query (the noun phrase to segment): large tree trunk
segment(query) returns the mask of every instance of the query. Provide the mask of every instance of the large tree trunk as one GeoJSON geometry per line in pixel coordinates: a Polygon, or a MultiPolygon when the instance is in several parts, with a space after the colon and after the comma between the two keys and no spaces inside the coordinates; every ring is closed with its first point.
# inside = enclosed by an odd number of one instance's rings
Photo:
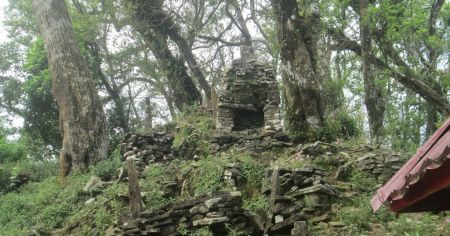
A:
{"type": "Polygon", "coordinates": [[[132,0],[131,3],[135,11],[135,18],[138,24],[145,28],[146,31],[152,30],[162,37],[166,37],[167,36],[175,42],[188,65],[198,82],[206,97],[210,100],[210,92],[211,88],[205,78],[200,65],[192,52],[191,46],[188,43],[185,38],[182,37],[179,26],[173,21],[170,15],[163,10],[163,1],[157,0],[150,1],[142,0],[132,0]]]}
{"type": "Polygon", "coordinates": [[[169,30],[172,26],[168,25],[167,29],[163,29],[160,24],[165,19],[160,19],[157,17],[163,17],[166,15],[155,15],[158,14],[162,14],[152,8],[158,8],[158,6],[163,3],[156,3],[159,1],[147,2],[136,0],[131,3],[134,10],[134,17],[135,21],[134,26],[139,33],[143,36],[150,49],[162,68],[167,74],[167,78],[169,82],[169,87],[173,94],[173,100],[176,107],[180,110],[182,110],[184,106],[193,104],[201,101],[201,95],[198,90],[188,72],[183,60],[174,56],[170,50],[168,44],[168,35],[164,30],[169,30]]]}
{"type": "Polygon", "coordinates": [[[52,93],[56,100],[58,105],[60,117],[60,127],[63,133],[63,146],[60,155],[62,176],[68,175],[72,169],[80,170],[84,170],[92,163],[100,159],[106,158],[108,147],[108,141],[105,117],[101,105],[99,97],[96,91],[94,82],[88,66],[80,53],[72,28],[70,19],[64,1],[58,0],[33,0],[33,4],[44,41],[52,77],[52,93]]]}
{"type": "Polygon", "coordinates": [[[167,36],[158,33],[153,35],[150,31],[148,31],[143,33],[143,34],[147,41],[151,50],[156,58],[157,58],[160,65],[167,73],[167,78],[169,82],[169,87],[172,92],[174,104],[180,111],[186,106],[201,102],[201,95],[194,83],[192,79],[187,72],[187,70],[183,60],[172,55],[167,43],[167,36]]]}
{"type": "Polygon", "coordinates": [[[307,128],[314,127],[322,125],[324,120],[322,98],[321,94],[322,88],[320,76],[318,72],[316,63],[317,57],[316,41],[318,33],[315,29],[318,25],[319,17],[317,6],[302,6],[306,9],[300,9],[296,0],[271,0],[274,11],[277,25],[278,40],[281,47],[281,52],[282,66],[281,70],[283,81],[283,85],[285,100],[285,120],[286,128],[291,131],[303,131],[307,128]],[[300,16],[299,11],[303,11],[309,17],[300,16]]]}
{"type": "Polygon", "coordinates": [[[361,48],[362,64],[364,85],[365,95],[364,99],[368,114],[370,133],[370,137],[372,145],[380,145],[382,140],[383,130],[383,124],[385,112],[385,100],[382,89],[376,84],[373,67],[370,61],[372,51],[369,24],[369,19],[367,14],[368,6],[368,0],[360,0],[360,28],[361,48]]]}

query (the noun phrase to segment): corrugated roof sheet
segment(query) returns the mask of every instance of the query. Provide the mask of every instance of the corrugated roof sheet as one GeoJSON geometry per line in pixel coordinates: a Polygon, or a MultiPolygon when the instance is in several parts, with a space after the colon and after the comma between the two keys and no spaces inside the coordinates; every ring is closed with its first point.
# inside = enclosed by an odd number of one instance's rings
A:
{"type": "Polygon", "coordinates": [[[427,170],[431,170],[439,168],[446,161],[450,160],[450,119],[448,119],[417,152],[385,185],[378,190],[376,195],[371,199],[371,204],[374,211],[378,210],[386,200],[393,201],[401,199],[407,193],[410,186],[418,182],[427,172],[427,170]]]}

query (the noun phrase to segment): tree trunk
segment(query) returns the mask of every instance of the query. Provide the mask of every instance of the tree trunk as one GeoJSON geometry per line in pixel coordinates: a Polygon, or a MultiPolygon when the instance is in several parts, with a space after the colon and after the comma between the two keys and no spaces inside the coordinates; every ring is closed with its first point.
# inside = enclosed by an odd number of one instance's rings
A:
{"type": "MultiPolygon", "coordinates": [[[[443,0],[437,0],[432,5],[429,19],[428,24],[428,37],[430,38],[436,36],[436,29],[437,19],[445,1],[443,0]]],[[[442,88],[440,87],[438,82],[434,81],[435,74],[432,72],[436,70],[438,54],[436,49],[425,39],[425,46],[427,47],[428,51],[429,66],[432,67],[432,71],[428,72],[431,74],[429,80],[433,81],[434,86],[433,88],[437,91],[441,92],[442,88]]],[[[426,133],[427,137],[431,136],[437,129],[438,116],[437,112],[435,108],[432,103],[426,102],[428,103],[427,108],[427,118],[426,133]]],[[[444,92],[442,95],[445,96],[444,92]]]]}
{"type": "Polygon", "coordinates": [[[33,0],[33,5],[44,41],[52,77],[52,93],[56,100],[58,105],[60,117],[60,127],[63,133],[63,146],[60,154],[61,168],[61,173],[63,177],[69,174],[72,169],[79,170],[85,170],[93,162],[106,158],[108,146],[108,140],[105,117],[101,105],[90,70],[85,60],[81,55],[72,29],[71,23],[67,9],[63,1],[57,0],[33,0]]]}
{"type": "Polygon", "coordinates": [[[167,73],[167,78],[169,82],[169,87],[172,92],[174,104],[178,110],[182,110],[186,106],[192,105],[198,102],[201,102],[201,95],[199,92],[192,79],[187,72],[187,69],[182,59],[173,56],[167,44],[167,36],[160,34],[152,34],[149,32],[144,33],[144,34],[154,55],[158,60],[161,66],[167,73]]]}
{"type": "MultiPolygon", "coordinates": [[[[95,42],[87,42],[87,43],[92,60],[91,64],[94,77],[100,79],[101,83],[105,88],[113,102],[115,107],[115,114],[118,119],[118,125],[125,133],[129,132],[129,126],[125,111],[123,99],[120,93],[120,90],[113,81],[109,82],[108,79],[103,72],[101,68],[102,60],[103,60],[100,54],[100,50],[99,45],[95,42]]],[[[112,125],[110,121],[110,125],[112,125]]]]}
{"type": "Polygon", "coordinates": [[[361,49],[362,63],[364,86],[365,94],[364,98],[366,107],[367,108],[370,131],[370,136],[371,144],[378,146],[382,143],[383,128],[383,124],[385,112],[385,101],[382,90],[376,82],[372,65],[370,61],[370,56],[372,51],[369,24],[369,18],[367,14],[368,0],[360,0],[360,27],[361,49]]]}
{"type": "MultiPolygon", "coordinates": [[[[155,1],[133,0],[131,3],[135,11],[135,18],[140,26],[144,31],[148,31],[152,30],[161,37],[169,37],[175,42],[188,65],[208,99],[210,99],[210,91],[211,89],[201,69],[201,68],[194,55],[191,48],[185,39],[181,35],[179,26],[172,20],[171,16],[166,13],[163,9],[163,1],[155,1]]],[[[184,61],[180,61],[184,66],[184,61]]],[[[141,33],[143,33],[141,29],[141,33]]]]}
{"type": "Polygon", "coordinates": [[[153,111],[151,102],[150,97],[146,97],[145,102],[145,116],[144,127],[147,129],[152,129],[153,119],[153,111]]]}
{"type": "MultiPolygon", "coordinates": [[[[450,103],[447,98],[423,81],[400,57],[394,48],[388,42],[384,42],[386,48],[385,52],[387,57],[391,58],[393,62],[398,68],[392,66],[379,59],[379,58],[372,54],[370,56],[370,63],[378,69],[389,73],[391,78],[396,80],[406,88],[417,93],[428,102],[434,105],[437,111],[441,112],[445,116],[450,116],[450,103]]],[[[329,28],[328,30],[339,45],[343,49],[349,50],[360,56],[361,56],[361,48],[358,43],[350,39],[342,32],[333,28],[329,28]]]]}
{"type": "Polygon", "coordinates": [[[322,88],[320,77],[317,71],[316,59],[317,55],[316,43],[318,32],[314,30],[318,25],[319,18],[318,7],[314,5],[300,9],[296,0],[271,0],[274,11],[277,25],[278,40],[281,47],[281,52],[282,66],[281,70],[283,81],[283,85],[285,100],[285,120],[286,128],[291,131],[303,131],[308,128],[315,127],[322,125],[324,120],[322,98],[321,94],[322,88]],[[298,15],[300,11],[304,11],[308,16],[306,17],[298,15]],[[305,9],[312,9],[307,11],[305,9]]]}
{"type": "MultiPolygon", "coordinates": [[[[132,6],[134,10],[134,16],[135,22],[134,26],[138,32],[142,35],[162,68],[167,74],[167,78],[169,82],[169,87],[172,92],[173,90],[173,100],[176,107],[180,110],[182,110],[184,106],[194,104],[201,101],[201,96],[192,79],[189,75],[183,60],[174,56],[170,50],[167,42],[168,36],[159,23],[159,17],[165,16],[158,12],[153,10],[154,7],[158,8],[158,3],[151,4],[148,2],[143,3],[141,0],[134,0],[132,6]]],[[[168,26],[166,30],[173,26],[168,26]]]]}

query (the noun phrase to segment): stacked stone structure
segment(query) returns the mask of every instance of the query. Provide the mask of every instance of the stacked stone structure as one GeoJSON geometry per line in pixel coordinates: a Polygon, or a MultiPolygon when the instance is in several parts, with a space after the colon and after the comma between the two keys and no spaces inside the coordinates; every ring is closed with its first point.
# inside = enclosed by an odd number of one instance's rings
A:
{"type": "Polygon", "coordinates": [[[325,178],[326,171],[316,167],[307,167],[296,169],[272,169],[267,171],[266,176],[270,187],[264,191],[265,195],[269,197],[270,207],[268,218],[270,221],[266,226],[270,235],[287,234],[292,231],[295,222],[306,219],[313,223],[329,220],[332,202],[332,197],[337,197],[339,193],[336,188],[328,184],[325,178]]]}
{"type": "Polygon", "coordinates": [[[156,162],[163,162],[168,161],[173,159],[172,149],[173,137],[163,133],[154,132],[146,135],[134,133],[127,134],[124,139],[124,140],[119,146],[123,162],[128,158],[132,158],[136,160],[139,166],[142,167],[151,163],[156,162]]]}
{"type": "Polygon", "coordinates": [[[397,154],[387,153],[373,153],[371,152],[357,159],[355,163],[357,168],[361,171],[376,179],[380,183],[384,183],[398,171],[402,166],[405,160],[401,156],[397,154]]]}
{"type": "Polygon", "coordinates": [[[138,218],[121,220],[116,228],[107,235],[158,235],[162,236],[179,235],[180,232],[186,231],[191,232],[196,229],[204,227],[208,227],[216,235],[227,235],[230,227],[247,235],[261,235],[260,228],[254,222],[249,215],[242,207],[242,200],[240,192],[219,192],[214,194],[200,196],[194,199],[166,205],[156,210],[145,211],[140,213],[138,218]]]}
{"type": "Polygon", "coordinates": [[[234,60],[231,67],[223,72],[218,97],[216,125],[216,129],[220,131],[240,131],[250,129],[262,129],[266,131],[279,131],[282,129],[279,110],[280,100],[279,92],[277,82],[271,65],[252,60],[234,60]]]}

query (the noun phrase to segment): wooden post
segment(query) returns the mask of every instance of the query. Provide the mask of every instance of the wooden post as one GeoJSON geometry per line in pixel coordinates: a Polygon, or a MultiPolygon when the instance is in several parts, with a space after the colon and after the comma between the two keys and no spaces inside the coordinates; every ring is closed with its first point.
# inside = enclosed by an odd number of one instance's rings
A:
{"type": "Polygon", "coordinates": [[[140,212],[143,207],[142,205],[141,194],[138,179],[138,174],[135,163],[134,158],[127,158],[128,180],[129,194],[130,214],[131,218],[135,218],[140,212]]]}
{"type": "Polygon", "coordinates": [[[270,228],[273,224],[273,216],[274,218],[273,210],[275,206],[276,202],[276,199],[279,194],[280,190],[279,185],[280,179],[279,172],[279,168],[275,167],[272,172],[271,181],[271,193],[269,201],[269,209],[268,211],[266,224],[265,231],[265,235],[269,233],[268,232],[270,228]]]}

